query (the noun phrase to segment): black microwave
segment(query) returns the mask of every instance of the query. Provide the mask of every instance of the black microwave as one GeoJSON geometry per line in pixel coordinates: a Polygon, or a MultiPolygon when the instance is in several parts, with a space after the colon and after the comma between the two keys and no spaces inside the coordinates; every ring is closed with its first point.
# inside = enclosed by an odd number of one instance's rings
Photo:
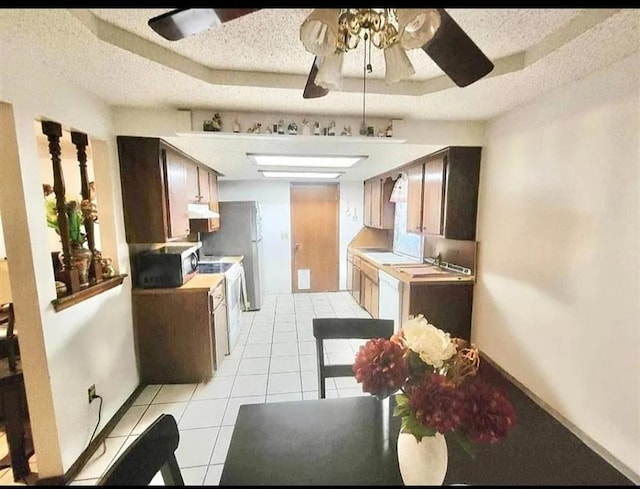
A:
{"type": "Polygon", "coordinates": [[[191,246],[168,245],[152,250],[145,251],[136,255],[136,286],[140,288],[164,288],[179,287],[188,281],[198,270],[198,243],[191,246]]]}

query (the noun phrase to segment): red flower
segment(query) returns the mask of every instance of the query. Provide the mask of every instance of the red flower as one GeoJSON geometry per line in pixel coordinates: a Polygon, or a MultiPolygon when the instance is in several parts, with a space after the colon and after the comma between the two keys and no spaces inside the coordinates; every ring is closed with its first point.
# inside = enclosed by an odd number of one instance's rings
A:
{"type": "Polygon", "coordinates": [[[408,374],[408,366],[404,354],[405,350],[399,345],[384,338],[370,339],[360,348],[352,367],[357,381],[363,384],[363,391],[368,392],[381,398],[387,397],[403,386],[408,374]]]}
{"type": "Polygon", "coordinates": [[[461,391],[449,380],[445,376],[437,374],[423,376],[419,381],[408,386],[406,390],[412,411],[419,422],[443,434],[457,428],[462,422],[464,414],[464,397],[461,391]]]}
{"type": "Polygon", "coordinates": [[[466,399],[465,425],[464,430],[468,438],[475,442],[488,444],[495,443],[506,437],[509,430],[514,426],[516,418],[515,411],[511,403],[501,391],[476,378],[465,385],[463,389],[466,399]]]}

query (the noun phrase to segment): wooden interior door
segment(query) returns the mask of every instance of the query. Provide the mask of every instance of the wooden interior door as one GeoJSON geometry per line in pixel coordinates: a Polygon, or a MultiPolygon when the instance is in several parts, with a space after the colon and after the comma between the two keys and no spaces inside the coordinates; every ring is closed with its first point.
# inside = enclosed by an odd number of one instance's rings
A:
{"type": "Polygon", "coordinates": [[[310,292],[337,291],[339,286],[338,272],[339,268],[338,238],[339,218],[339,185],[332,183],[292,183],[290,190],[291,213],[292,263],[292,292],[310,292]],[[306,281],[307,272],[309,277],[306,281]]]}

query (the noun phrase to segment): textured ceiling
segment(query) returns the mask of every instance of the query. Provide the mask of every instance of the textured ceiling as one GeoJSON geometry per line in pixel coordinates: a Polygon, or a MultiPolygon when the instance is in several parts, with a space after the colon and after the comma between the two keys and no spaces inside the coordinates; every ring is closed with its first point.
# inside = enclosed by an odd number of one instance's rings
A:
{"type": "MultiPolygon", "coordinates": [[[[298,28],[309,9],[264,9],[177,42],[165,41],[148,27],[147,19],[166,10],[124,9],[71,10],[61,9],[5,9],[0,11],[0,38],[8,49],[21,50],[49,65],[66,77],[91,91],[111,105],[123,106],[215,109],[221,111],[262,111],[305,114],[358,115],[362,109],[360,57],[357,50],[345,56],[345,72],[356,88],[351,92],[332,92],[320,99],[303,100],[302,89],[314,56],[304,50],[299,39],[298,28]],[[275,78],[266,78],[263,72],[278,73],[275,78]],[[237,70],[225,77],[226,70],[237,70]]],[[[374,117],[458,120],[484,120],[637,52],[640,46],[639,9],[607,10],[596,22],[579,22],[586,12],[574,9],[448,9],[451,15],[494,63],[509,55],[519,55],[520,65],[504,74],[487,77],[465,88],[451,86],[421,95],[405,95],[387,90],[381,81],[376,94],[375,85],[367,95],[367,113],[374,117]]],[[[416,68],[415,83],[428,83],[430,78],[447,78],[421,49],[410,52],[416,68]]],[[[383,76],[381,65],[374,58],[374,77],[383,76]]],[[[588,9],[590,15],[602,9],[588,9]]]]}
{"type": "MultiPolygon", "coordinates": [[[[147,20],[167,9],[0,9],[0,59],[43,64],[53,73],[92,92],[111,106],[211,110],[222,112],[263,112],[312,116],[360,117],[362,113],[362,49],[353,50],[345,55],[345,88],[318,99],[303,100],[302,91],[314,56],[305,51],[299,39],[299,26],[310,9],[264,9],[177,42],[166,41],[148,27],[147,20]]],[[[390,119],[452,121],[484,121],[622,60],[619,76],[638,76],[631,62],[640,51],[640,9],[446,9],[497,67],[488,76],[465,88],[456,87],[421,49],[408,53],[417,71],[410,81],[386,87],[383,81],[384,71],[381,52],[372,52],[373,78],[367,85],[367,117],[390,119]]],[[[243,153],[256,148],[234,143],[190,141],[183,137],[173,141],[233,179],[257,177],[256,169],[249,167],[243,153]],[[206,156],[225,153],[228,157],[209,162],[206,156]]],[[[438,148],[403,145],[375,145],[375,149],[352,148],[370,156],[363,168],[353,168],[342,178],[362,179],[438,148]]],[[[287,145],[276,143],[278,151],[285,151],[287,145]]]]}

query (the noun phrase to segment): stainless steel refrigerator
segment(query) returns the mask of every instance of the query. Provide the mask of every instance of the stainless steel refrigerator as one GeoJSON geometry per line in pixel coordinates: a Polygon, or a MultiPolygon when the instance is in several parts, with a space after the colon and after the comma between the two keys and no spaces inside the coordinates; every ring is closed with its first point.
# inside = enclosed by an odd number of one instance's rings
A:
{"type": "Polygon", "coordinates": [[[202,246],[201,250],[201,258],[205,259],[209,256],[216,256],[243,255],[244,259],[243,264],[245,273],[248,310],[260,310],[262,302],[261,281],[260,273],[261,269],[262,223],[260,206],[257,201],[224,201],[219,203],[220,227],[218,231],[201,235],[202,246]]]}

